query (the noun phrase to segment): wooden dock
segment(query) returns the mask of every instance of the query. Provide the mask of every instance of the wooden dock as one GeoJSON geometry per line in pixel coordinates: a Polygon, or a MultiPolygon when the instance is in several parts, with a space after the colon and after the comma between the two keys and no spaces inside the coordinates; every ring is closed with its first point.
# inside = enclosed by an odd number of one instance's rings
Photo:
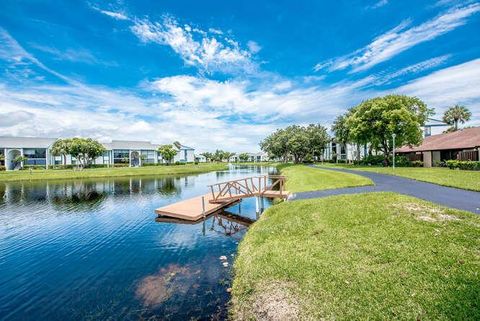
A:
{"type": "MultiPolygon", "coordinates": [[[[281,176],[259,176],[229,181],[210,185],[211,193],[185,200],[156,209],[155,211],[160,218],[173,218],[191,221],[195,222],[213,213],[217,212],[238,202],[244,198],[251,197],[264,198],[262,197],[273,198],[280,198],[287,199],[290,193],[284,190],[285,177],[281,176]],[[276,180],[270,185],[268,185],[271,179],[276,180]]],[[[258,207],[259,203],[257,198],[257,212],[259,211],[258,207]]]]}
{"type": "Polygon", "coordinates": [[[215,203],[211,203],[212,198],[212,194],[205,194],[205,195],[192,198],[185,200],[172,204],[156,209],[155,212],[160,216],[164,216],[186,220],[192,221],[196,221],[202,219],[204,215],[206,216],[222,209],[223,208],[230,206],[237,202],[240,199],[231,199],[220,202],[215,203]],[[203,212],[202,197],[204,198],[205,212],[203,212]]]}

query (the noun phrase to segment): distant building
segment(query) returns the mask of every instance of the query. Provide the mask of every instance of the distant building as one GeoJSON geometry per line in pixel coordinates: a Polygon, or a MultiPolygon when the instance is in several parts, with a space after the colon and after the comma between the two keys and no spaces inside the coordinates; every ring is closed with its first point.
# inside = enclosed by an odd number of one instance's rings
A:
{"type": "MultiPolygon", "coordinates": [[[[0,137],[0,155],[3,155],[4,160],[2,162],[8,171],[31,165],[48,167],[55,165],[76,165],[76,159],[70,155],[67,155],[65,160],[63,156],[54,156],[51,152],[51,147],[57,139],[53,138],[19,137],[0,137]],[[22,162],[16,162],[15,159],[19,156],[25,156],[26,160],[22,162]]],[[[120,164],[133,167],[140,166],[147,164],[153,164],[166,163],[157,151],[160,145],[145,141],[133,141],[113,140],[112,142],[103,144],[106,149],[105,153],[94,160],[94,164],[113,166],[120,164]]],[[[177,142],[173,145],[178,151],[172,162],[194,162],[194,148],[185,146],[177,142]]]]}
{"type": "Polygon", "coordinates": [[[439,134],[446,128],[444,127],[449,127],[449,125],[443,121],[431,118],[428,118],[426,123],[423,127],[423,136],[426,137],[433,135],[439,134]]]}
{"type": "Polygon", "coordinates": [[[195,161],[201,163],[206,163],[207,161],[206,157],[203,155],[195,155],[195,161]]]}
{"type": "MultiPolygon", "coordinates": [[[[269,161],[270,158],[269,157],[267,153],[263,152],[260,152],[256,153],[246,153],[248,156],[247,162],[264,162],[269,161]]],[[[240,155],[244,153],[237,153],[235,154],[229,158],[229,162],[240,162],[240,155]]]]}
{"type": "Polygon", "coordinates": [[[359,160],[366,156],[368,153],[366,146],[360,146],[355,144],[351,144],[347,143],[348,144],[339,143],[332,139],[325,147],[324,152],[322,156],[322,161],[332,161],[351,162],[355,160],[359,160]]]}
{"type": "Polygon", "coordinates": [[[407,156],[411,160],[418,160],[423,161],[425,167],[432,167],[443,161],[450,160],[469,160],[476,161],[480,160],[480,127],[474,127],[459,130],[454,132],[447,133],[429,136],[425,138],[420,146],[404,146],[396,150],[397,153],[407,156]]]}

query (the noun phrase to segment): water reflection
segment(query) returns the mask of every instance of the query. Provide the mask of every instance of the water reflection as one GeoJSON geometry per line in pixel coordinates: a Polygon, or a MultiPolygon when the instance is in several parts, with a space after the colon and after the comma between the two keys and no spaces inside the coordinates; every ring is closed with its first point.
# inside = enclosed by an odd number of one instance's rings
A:
{"type": "Polygon", "coordinates": [[[208,192],[207,185],[227,180],[267,173],[267,169],[233,168],[225,171],[200,175],[95,179],[36,182],[0,183],[0,320],[155,320],[226,319],[232,265],[238,242],[255,218],[255,199],[247,199],[196,224],[180,224],[172,221],[160,224],[155,222],[154,210],[159,207],[208,192]]]}
{"type": "Polygon", "coordinates": [[[100,180],[79,180],[36,182],[20,182],[4,183],[0,184],[0,204],[16,205],[17,204],[25,204],[39,202],[48,202],[59,207],[60,211],[64,205],[73,204],[92,208],[100,205],[108,196],[145,195],[158,194],[168,196],[180,195],[183,187],[189,184],[186,177],[141,178],[140,178],[135,178],[110,179],[100,180]]]}

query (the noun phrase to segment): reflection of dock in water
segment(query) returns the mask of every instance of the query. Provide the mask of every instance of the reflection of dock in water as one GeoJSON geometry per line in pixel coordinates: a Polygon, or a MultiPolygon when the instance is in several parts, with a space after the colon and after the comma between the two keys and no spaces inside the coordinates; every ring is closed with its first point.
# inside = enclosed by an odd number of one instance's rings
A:
{"type": "Polygon", "coordinates": [[[224,210],[220,210],[196,221],[187,220],[169,217],[160,216],[155,219],[156,222],[161,223],[166,223],[183,224],[194,225],[198,224],[203,223],[203,234],[205,234],[207,226],[207,219],[212,218],[211,222],[211,226],[208,227],[209,230],[228,236],[232,236],[239,232],[245,230],[252,224],[257,220],[224,210]]]}

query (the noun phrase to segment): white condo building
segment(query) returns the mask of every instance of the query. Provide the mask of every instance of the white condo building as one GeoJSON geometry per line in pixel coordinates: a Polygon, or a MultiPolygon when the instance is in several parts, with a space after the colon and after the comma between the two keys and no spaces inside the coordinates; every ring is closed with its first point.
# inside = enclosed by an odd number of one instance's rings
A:
{"type": "MultiPolygon", "coordinates": [[[[23,166],[29,166],[29,165],[49,167],[55,165],[76,165],[76,159],[68,154],[66,157],[52,155],[51,148],[57,138],[17,137],[0,137],[0,157],[1,155],[0,166],[5,166],[6,170],[13,170],[23,166]],[[23,156],[27,159],[20,163],[14,161],[19,156],[23,156]]],[[[111,143],[102,143],[106,149],[105,153],[101,156],[95,159],[93,163],[98,165],[115,166],[115,164],[120,164],[133,167],[140,166],[147,164],[156,164],[165,163],[161,156],[157,150],[161,145],[152,143],[147,141],[133,141],[113,140],[111,143]]],[[[195,161],[194,148],[189,147],[175,142],[173,145],[177,152],[172,162],[182,162],[187,163],[195,161]]]]}

